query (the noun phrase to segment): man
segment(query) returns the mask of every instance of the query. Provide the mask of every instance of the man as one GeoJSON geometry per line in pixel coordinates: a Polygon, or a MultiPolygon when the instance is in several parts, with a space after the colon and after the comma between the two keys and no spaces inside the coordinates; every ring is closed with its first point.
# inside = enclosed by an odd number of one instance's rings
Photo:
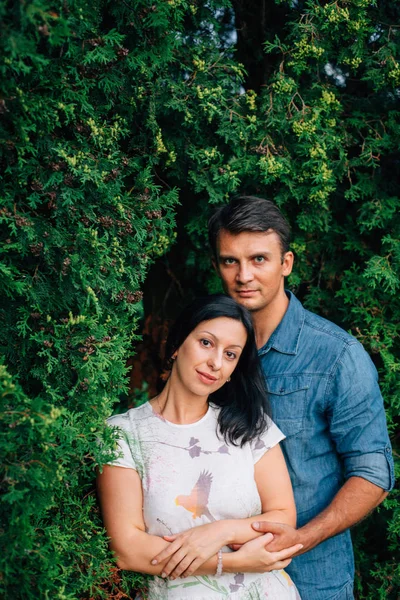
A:
{"type": "Polygon", "coordinates": [[[290,227],[274,203],[261,198],[240,197],[218,210],[209,221],[209,237],[215,264],[227,293],[252,312],[259,354],[267,383],[273,418],[286,436],[282,445],[294,488],[298,517],[298,530],[274,523],[258,523],[258,531],[274,533],[274,538],[267,548],[274,551],[299,543],[305,545],[300,555],[295,557],[287,569],[298,587],[303,600],[347,600],[353,598],[354,563],[349,528],[363,518],[386,497],[394,482],[394,470],[382,399],[378,386],[376,370],[360,343],[336,325],[306,310],[293,294],[284,290],[284,279],[291,273],[294,257],[289,248],[290,227]]]}

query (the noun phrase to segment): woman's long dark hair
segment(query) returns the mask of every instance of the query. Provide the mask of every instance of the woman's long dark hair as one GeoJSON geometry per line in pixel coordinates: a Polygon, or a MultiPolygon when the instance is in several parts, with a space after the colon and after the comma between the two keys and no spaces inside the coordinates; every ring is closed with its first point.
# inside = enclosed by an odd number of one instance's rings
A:
{"type": "Polygon", "coordinates": [[[256,347],[254,330],[251,319],[250,313],[231,298],[222,294],[215,294],[197,299],[184,309],[170,330],[166,344],[166,359],[168,360],[181,345],[192,331],[202,322],[221,317],[231,318],[241,322],[245,327],[247,334],[247,340],[236,367],[231,376],[231,380],[214,393],[210,394],[209,401],[221,408],[218,419],[219,428],[226,441],[240,446],[260,436],[267,427],[266,416],[270,414],[265,383],[256,347]]]}

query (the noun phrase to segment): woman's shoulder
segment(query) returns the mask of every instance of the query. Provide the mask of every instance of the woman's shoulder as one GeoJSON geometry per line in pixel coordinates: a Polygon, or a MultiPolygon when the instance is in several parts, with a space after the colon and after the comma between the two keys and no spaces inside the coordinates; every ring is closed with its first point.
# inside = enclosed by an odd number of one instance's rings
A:
{"type": "Polygon", "coordinates": [[[137,407],[132,408],[127,411],[123,413],[117,414],[112,416],[107,419],[107,424],[113,427],[118,427],[124,430],[128,430],[132,428],[136,423],[148,417],[152,413],[152,409],[150,404],[147,402],[137,407]]]}

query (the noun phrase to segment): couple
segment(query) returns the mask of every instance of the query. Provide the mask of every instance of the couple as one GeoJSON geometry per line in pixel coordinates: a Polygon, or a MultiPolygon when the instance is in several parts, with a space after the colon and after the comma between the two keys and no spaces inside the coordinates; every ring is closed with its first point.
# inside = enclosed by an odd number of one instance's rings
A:
{"type": "Polygon", "coordinates": [[[383,500],[393,485],[393,462],[375,369],[360,343],[337,326],[305,310],[296,298],[284,290],[284,278],[292,272],[293,256],[289,249],[289,225],[272,201],[242,196],[217,211],[209,222],[209,235],[215,263],[229,297],[221,295],[199,299],[184,311],[169,334],[166,350],[172,372],[161,394],[142,406],[110,419],[108,424],[119,427],[119,458],[105,466],[97,481],[105,525],[120,567],[154,575],[148,598],[194,599],[229,598],[237,600],[254,598],[320,600],[352,600],[354,567],[349,529],[383,500]],[[273,422],[269,416],[265,387],[266,385],[273,422]]]}

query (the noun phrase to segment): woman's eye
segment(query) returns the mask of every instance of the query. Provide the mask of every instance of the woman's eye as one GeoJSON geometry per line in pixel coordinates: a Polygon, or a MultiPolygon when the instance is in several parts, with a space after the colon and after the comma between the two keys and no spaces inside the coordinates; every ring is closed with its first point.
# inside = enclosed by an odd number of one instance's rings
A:
{"type": "Polygon", "coordinates": [[[212,344],[211,343],[209,340],[205,339],[201,339],[200,342],[203,346],[208,347],[212,344]]]}
{"type": "Polygon", "coordinates": [[[236,354],[233,352],[228,351],[226,354],[229,359],[232,360],[236,359],[236,354]]]}

